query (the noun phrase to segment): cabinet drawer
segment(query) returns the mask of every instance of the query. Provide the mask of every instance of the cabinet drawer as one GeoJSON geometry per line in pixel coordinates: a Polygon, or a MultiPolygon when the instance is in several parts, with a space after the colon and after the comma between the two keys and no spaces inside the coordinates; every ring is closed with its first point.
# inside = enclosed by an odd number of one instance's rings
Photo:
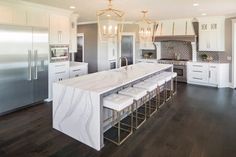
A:
{"type": "Polygon", "coordinates": [[[207,71],[208,65],[200,64],[192,64],[188,65],[190,66],[190,71],[207,71]]]}
{"type": "Polygon", "coordinates": [[[82,67],[80,68],[74,69],[76,68],[70,69],[70,76],[71,78],[81,76],[87,74],[86,68],[82,67]]]}
{"type": "Polygon", "coordinates": [[[68,65],[64,64],[58,64],[54,66],[54,69],[55,73],[65,71],[69,70],[68,69],[68,65]]]}
{"type": "Polygon", "coordinates": [[[202,72],[190,72],[188,76],[189,77],[189,81],[195,82],[199,82],[206,83],[208,82],[208,73],[206,72],[200,73],[202,72]]]}

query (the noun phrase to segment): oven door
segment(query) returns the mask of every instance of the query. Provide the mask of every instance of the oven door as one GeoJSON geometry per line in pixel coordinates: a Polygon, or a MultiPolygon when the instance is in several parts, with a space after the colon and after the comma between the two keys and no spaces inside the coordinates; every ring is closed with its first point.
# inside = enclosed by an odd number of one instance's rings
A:
{"type": "Polygon", "coordinates": [[[177,74],[177,80],[180,82],[187,82],[186,70],[186,66],[174,65],[174,70],[173,68],[174,72],[178,73],[177,74]]]}

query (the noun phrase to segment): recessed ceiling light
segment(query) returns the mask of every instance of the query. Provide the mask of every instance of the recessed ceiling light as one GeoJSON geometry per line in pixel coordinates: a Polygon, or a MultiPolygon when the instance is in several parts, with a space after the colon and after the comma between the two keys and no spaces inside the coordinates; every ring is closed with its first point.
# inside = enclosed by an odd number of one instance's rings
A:
{"type": "Polygon", "coordinates": [[[203,16],[204,16],[208,15],[205,13],[200,14],[203,16]]]}
{"type": "Polygon", "coordinates": [[[73,6],[70,6],[70,9],[75,9],[77,7],[73,6]]]}
{"type": "Polygon", "coordinates": [[[110,17],[112,15],[108,14],[107,17],[110,17]]]}
{"type": "Polygon", "coordinates": [[[194,8],[195,7],[199,6],[199,3],[193,3],[194,8]]]}

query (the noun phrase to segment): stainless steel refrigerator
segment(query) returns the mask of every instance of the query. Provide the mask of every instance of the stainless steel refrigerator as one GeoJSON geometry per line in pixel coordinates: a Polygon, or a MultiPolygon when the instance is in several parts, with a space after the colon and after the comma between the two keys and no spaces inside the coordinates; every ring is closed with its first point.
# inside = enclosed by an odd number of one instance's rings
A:
{"type": "Polygon", "coordinates": [[[2,115],[13,111],[42,101],[47,98],[48,94],[48,57],[49,51],[48,34],[48,30],[46,29],[28,27],[10,26],[0,25],[0,115],[2,115]]]}

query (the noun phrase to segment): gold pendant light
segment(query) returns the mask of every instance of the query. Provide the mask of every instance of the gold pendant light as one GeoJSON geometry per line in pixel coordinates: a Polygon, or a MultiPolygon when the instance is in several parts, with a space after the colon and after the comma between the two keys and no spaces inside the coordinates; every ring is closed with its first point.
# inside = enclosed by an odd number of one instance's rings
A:
{"type": "Polygon", "coordinates": [[[145,42],[151,42],[153,41],[154,31],[155,22],[154,22],[151,20],[147,18],[147,15],[148,11],[141,11],[142,15],[143,13],[142,19],[138,22],[139,28],[139,37],[140,41],[145,42]]]}
{"type": "Polygon", "coordinates": [[[109,4],[107,9],[99,10],[97,12],[97,18],[99,33],[100,33],[99,35],[101,40],[107,40],[111,38],[115,38],[119,37],[119,36],[123,30],[123,20],[124,12],[121,11],[116,9],[113,9],[112,4],[112,0],[108,0],[109,4]]]}

